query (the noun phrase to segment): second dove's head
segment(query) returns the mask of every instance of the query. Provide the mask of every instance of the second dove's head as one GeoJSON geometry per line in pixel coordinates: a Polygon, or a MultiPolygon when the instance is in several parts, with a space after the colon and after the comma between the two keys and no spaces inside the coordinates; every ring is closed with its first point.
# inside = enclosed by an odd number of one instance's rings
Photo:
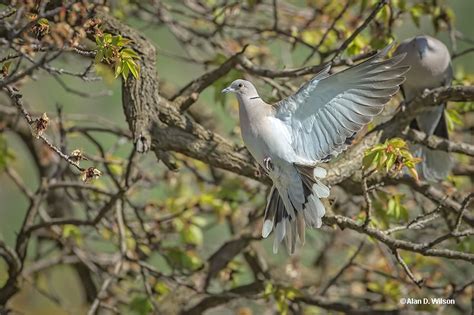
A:
{"type": "Polygon", "coordinates": [[[251,82],[245,80],[239,79],[234,81],[228,86],[228,87],[222,90],[222,93],[234,93],[242,97],[258,97],[258,93],[257,93],[256,89],[251,82]]]}

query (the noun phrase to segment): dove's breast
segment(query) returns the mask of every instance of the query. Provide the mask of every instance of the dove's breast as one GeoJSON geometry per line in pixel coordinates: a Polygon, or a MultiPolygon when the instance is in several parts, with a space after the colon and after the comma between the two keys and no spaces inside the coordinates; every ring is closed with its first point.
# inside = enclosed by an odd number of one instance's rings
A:
{"type": "Polygon", "coordinates": [[[274,117],[265,115],[249,115],[245,110],[241,110],[240,115],[240,121],[242,137],[247,148],[259,164],[262,164],[263,159],[269,157],[271,158],[273,163],[289,163],[293,162],[295,154],[291,144],[291,135],[286,125],[284,125],[282,121],[274,117]]]}

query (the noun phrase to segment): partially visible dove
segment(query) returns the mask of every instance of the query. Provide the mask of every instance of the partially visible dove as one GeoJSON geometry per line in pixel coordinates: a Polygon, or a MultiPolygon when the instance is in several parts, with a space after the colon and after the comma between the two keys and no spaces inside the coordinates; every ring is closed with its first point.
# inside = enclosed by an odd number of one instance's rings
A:
{"type": "MultiPolygon", "coordinates": [[[[407,54],[401,64],[408,65],[412,68],[406,75],[406,80],[402,86],[402,91],[407,104],[416,97],[422,94],[425,89],[431,89],[443,86],[447,86],[451,85],[453,73],[450,54],[447,47],[440,41],[430,36],[415,36],[417,37],[407,39],[399,45],[394,54],[407,54]]],[[[418,164],[417,169],[421,177],[429,181],[435,182],[446,178],[452,167],[452,160],[449,152],[438,150],[433,150],[424,146],[418,145],[414,145],[412,150],[416,156],[421,158],[422,162],[418,164]]],[[[446,103],[442,103],[429,109],[416,117],[409,127],[422,131],[427,135],[435,135],[443,138],[448,139],[448,132],[444,114],[446,103]]]]}
{"type": "Polygon", "coordinates": [[[273,183],[265,211],[262,237],[266,238],[274,228],[275,236],[272,250],[276,253],[283,238],[289,254],[294,253],[297,239],[303,244],[305,239],[305,225],[320,228],[325,210],[320,198],[328,198],[330,189],[319,180],[326,177],[327,170],[317,165],[329,156],[335,156],[346,148],[345,141],[364,126],[383,110],[384,106],[399,89],[404,80],[403,75],[410,67],[398,65],[405,56],[401,55],[383,61],[391,45],[378,54],[359,64],[335,74],[329,74],[330,66],[327,66],[294,94],[273,105],[264,102],[251,82],[239,79],[223,90],[223,93],[231,92],[236,94],[239,104],[240,128],[245,145],[261,167],[265,169],[273,183]]]}

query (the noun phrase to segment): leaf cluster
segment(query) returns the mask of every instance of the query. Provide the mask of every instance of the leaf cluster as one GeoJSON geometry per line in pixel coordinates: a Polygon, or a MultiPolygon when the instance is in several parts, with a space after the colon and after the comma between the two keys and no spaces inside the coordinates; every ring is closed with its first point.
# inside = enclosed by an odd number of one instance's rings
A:
{"type": "Polygon", "coordinates": [[[105,63],[109,65],[113,65],[115,78],[122,74],[123,79],[126,81],[130,73],[137,79],[139,75],[140,67],[137,61],[140,59],[139,55],[132,49],[125,46],[131,42],[131,41],[119,35],[114,35],[107,33],[99,34],[95,37],[97,48],[97,52],[95,58],[95,64],[105,63]]]}
{"type": "Polygon", "coordinates": [[[415,165],[421,161],[421,159],[414,157],[410,151],[406,142],[400,138],[387,139],[383,144],[378,144],[366,151],[363,161],[363,165],[364,169],[386,173],[391,176],[399,175],[404,167],[408,169],[409,173],[416,179],[418,180],[418,174],[416,170],[415,165]]]}

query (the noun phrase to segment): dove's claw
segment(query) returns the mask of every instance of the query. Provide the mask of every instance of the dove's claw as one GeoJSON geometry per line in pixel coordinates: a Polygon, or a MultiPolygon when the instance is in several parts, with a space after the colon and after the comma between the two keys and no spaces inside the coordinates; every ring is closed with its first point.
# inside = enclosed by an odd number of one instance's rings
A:
{"type": "Polygon", "coordinates": [[[404,100],[400,102],[398,109],[399,112],[404,112],[406,111],[406,107],[407,105],[406,100],[405,102],[404,100]]]}
{"type": "Polygon", "coordinates": [[[273,165],[271,161],[271,158],[269,157],[265,157],[263,161],[264,167],[268,174],[269,173],[272,171],[273,171],[273,165]]]}

